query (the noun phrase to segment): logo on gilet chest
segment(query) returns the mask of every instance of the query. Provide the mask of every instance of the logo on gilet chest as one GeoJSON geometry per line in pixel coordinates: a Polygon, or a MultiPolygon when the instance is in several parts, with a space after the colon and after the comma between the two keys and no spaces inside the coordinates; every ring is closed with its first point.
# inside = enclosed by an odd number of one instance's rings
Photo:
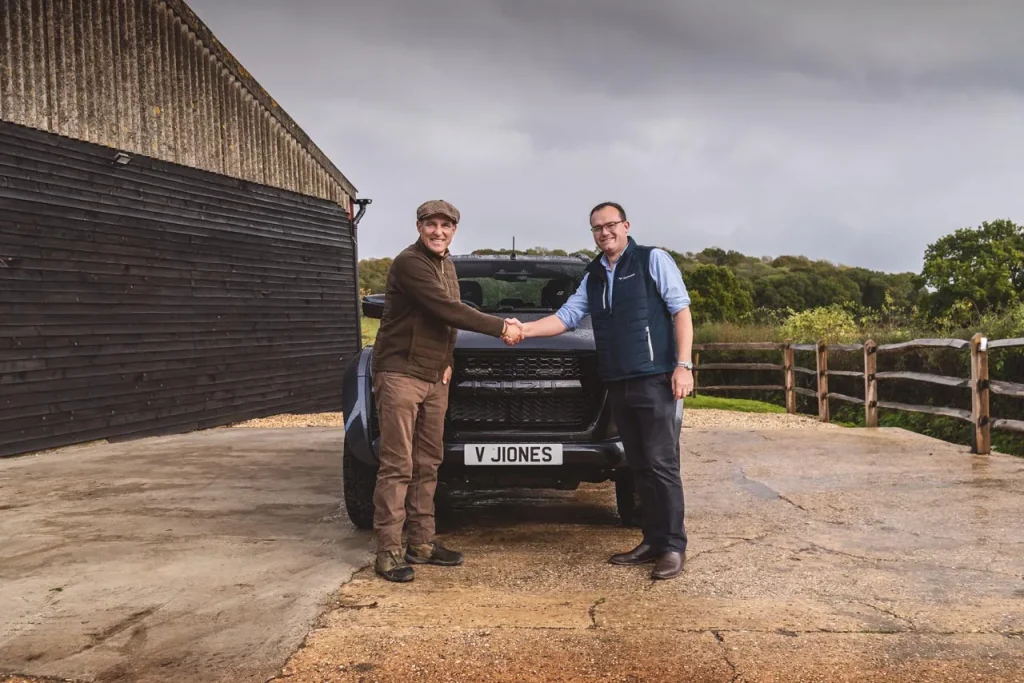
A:
{"type": "Polygon", "coordinates": [[[588,297],[591,302],[592,315],[599,318],[608,315],[639,314],[645,308],[647,295],[644,277],[637,277],[645,259],[633,250],[629,250],[621,256],[613,272],[609,274],[603,263],[597,262],[591,266],[588,290],[588,297]]]}

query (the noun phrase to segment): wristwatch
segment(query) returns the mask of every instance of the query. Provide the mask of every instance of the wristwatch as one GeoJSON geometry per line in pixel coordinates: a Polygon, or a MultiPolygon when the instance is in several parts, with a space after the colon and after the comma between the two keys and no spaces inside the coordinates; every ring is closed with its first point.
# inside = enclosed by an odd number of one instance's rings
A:
{"type": "Polygon", "coordinates": [[[692,371],[693,367],[693,363],[689,361],[678,361],[676,364],[677,367],[682,367],[692,371]]]}

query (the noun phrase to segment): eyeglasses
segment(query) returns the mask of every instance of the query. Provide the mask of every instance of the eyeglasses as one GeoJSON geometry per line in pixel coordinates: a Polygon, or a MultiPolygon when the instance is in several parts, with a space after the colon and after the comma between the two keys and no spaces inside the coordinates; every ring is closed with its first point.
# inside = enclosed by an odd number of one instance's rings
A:
{"type": "Polygon", "coordinates": [[[606,223],[601,225],[593,226],[591,228],[592,233],[596,234],[605,230],[611,231],[614,227],[619,224],[624,222],[624,220],[618,220],[612,222],[606,223]]]}

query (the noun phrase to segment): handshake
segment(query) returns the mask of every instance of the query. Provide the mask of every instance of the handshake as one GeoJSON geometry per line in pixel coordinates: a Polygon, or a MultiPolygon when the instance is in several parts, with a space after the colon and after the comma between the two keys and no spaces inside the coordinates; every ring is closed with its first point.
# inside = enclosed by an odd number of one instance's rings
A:
{"type": "Polygon", "coordinates": [[[525,327],[522,322],[515,318],[505,319],[506,325],[501,337],[506,344],[510,346],[520,343],[525,337],[525,327]]]}

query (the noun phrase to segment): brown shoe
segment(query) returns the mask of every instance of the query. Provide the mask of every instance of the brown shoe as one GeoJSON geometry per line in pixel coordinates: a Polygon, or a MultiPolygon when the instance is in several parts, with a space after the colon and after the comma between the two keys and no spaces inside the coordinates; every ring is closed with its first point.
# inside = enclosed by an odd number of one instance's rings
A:
{"type": "Polygon", "coordinates": [[[657,561],[652,573],[652,579],[669,579],[674,578],[680,574],[685,563],[685,552],[674,551],[670,551],[663,554],[657,561]]]}
{"type": "Polygon", "coordinates": [[[629,552],[612,555],[609,561],[611,564],[628,566],[645,564],[656,560],[662,553],[656,550],[646,543],[642,543],[629,552]]]}
{"type": "Polygon", "coordinates": [[[409,545],[405,557],[406,561],[412,564],[430,564],[442,566],[454,566],[461,565],[464,560],[462,553],[445,548],[441,543],[435,541],[430,543],[419,545],[409,545]]]}
{"type": "Polygon", "coordinates": [[[384,551],[376,553],[375,572],[379,575],[388,580],[394,582],[408,582],[414,580],[414,569],[403,559],[401,551],[384,551]]]}

